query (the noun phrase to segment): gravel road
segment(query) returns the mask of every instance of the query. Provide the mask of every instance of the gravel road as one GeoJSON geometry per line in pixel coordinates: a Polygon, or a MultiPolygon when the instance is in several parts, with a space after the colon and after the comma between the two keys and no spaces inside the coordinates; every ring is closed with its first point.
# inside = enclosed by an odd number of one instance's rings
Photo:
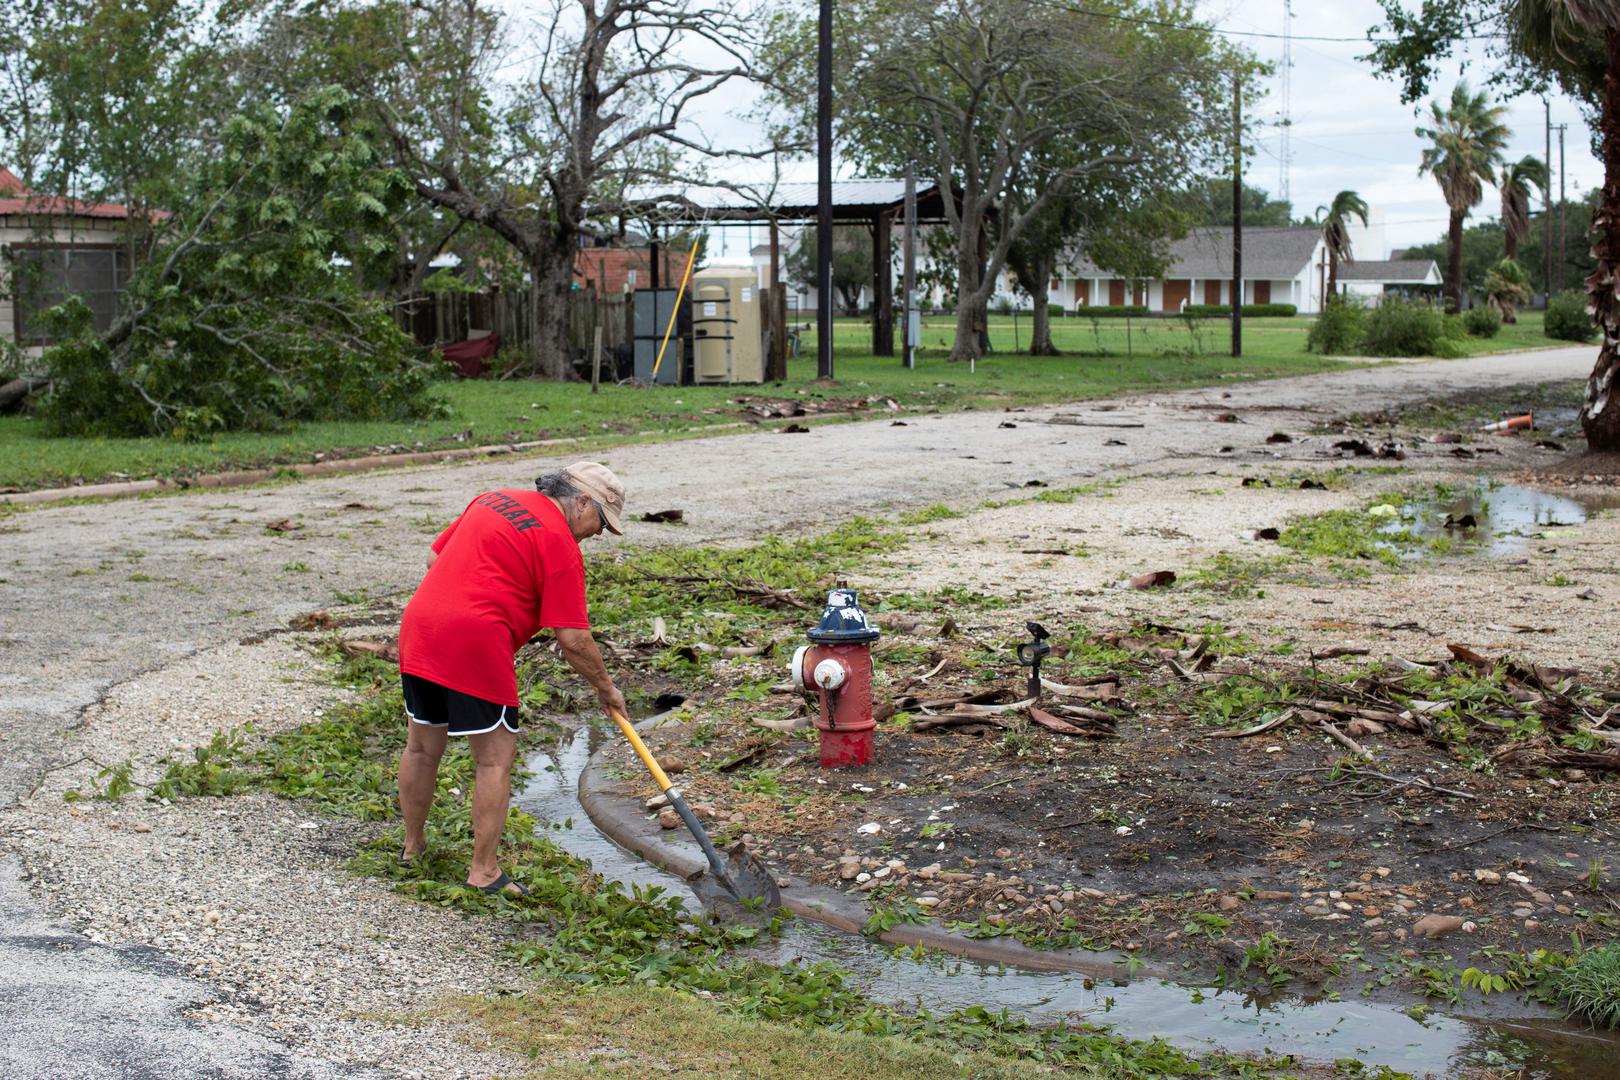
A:
{"type": "MultiPolygon", "coordinates": [[[[407,592],[418,579],[427,542],[479,490],[518,485],[568,459],[554,456],[405,469],[246,489],[43,508],[0,518],[0,912],[0,1021],[13,1033],[0,1050],[0,1072],[12,1077],[179,1076],[484,1075],[517,1065],[439,1012],[446,994],[488,992],[511,974],[464,952],[488,953],[500,943],[494,932],[401,900],[379,885],[346,877],[338,863],[353,841],[333,821],[308,822],[291,806],[256,797],[161,807],[138,800],[68,806],[60,796],[89,766],[133,754],[147,761],[249,719],[271,731],[305,722],[328,696],[286,624],[293,616],[356,596],[407,592]],[[466,1053],[434,1052],[449,1037],[466,1053]]],[[[731,543],[769,533],[820,530],[843,518],[941,502],[969,504],[1034,479],[1056,486],[1098,477],[1182,470],[1232,444],[1251,461],[1273,460],[1262,441],[1274,429],[1302,430],[1331,416],[1474,389],[1581,378],[1591,369],[1592,349],[1578,348],[1346,371],[1266,382],[1019,411],[921,415],[818,428],[807,434],[744,434],[617,449],[603,456],[627,483],[632,520],[643,511],[684,508],[688,527],[634,526],[624,544],[731,543]],[[1130,429],[1040,423],[1059,411],[1130,429]],[[1214,411],[1232,411],[1248,423],[1212,423],[1214,411]]]]}

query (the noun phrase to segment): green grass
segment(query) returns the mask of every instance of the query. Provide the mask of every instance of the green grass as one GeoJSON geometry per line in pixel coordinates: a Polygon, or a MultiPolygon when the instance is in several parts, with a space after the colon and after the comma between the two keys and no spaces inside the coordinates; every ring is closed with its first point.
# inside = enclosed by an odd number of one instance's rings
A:
{"type": "MultiPolygon", "coordinates": [[[[1067,317],[1053,321],[1054,340],[1064,357],[1035,358],[1013,352],[1015,332],[1011,317],[993,316],[989,332],[995,352],[969,370],[944,358],[955,324],[945,317],[924,319],[923,345],[916,368],[904,370],[896,358],[870,355],[870,324],[858,318],[836,322],[835,386],[815,383],[815,334],[807,334],[786,382],[764,386],[715,386],[660,388],[605,386],[594,396],[584,384],[519,381],[446,382],[435,389],[452,408],[449,418],[419,422],[312,423],[272,433],[233,432],[191,444],[165,439],[52,439],[30,417],[0,416],[0,487],[33,488],[312,462],[317,454],[349,456],[567,437],[587,440],[579,449],[675,437],[743,419],[733,399],[746,394],[801,401],[879,399],[856,416],[887,415],[883,398],[891,398],[909,411],[992,409],[1343,369],[1347,362],[1305,353],[1309,318],[1257,318],[1244,321],[1245,357],[1230,358],[1227,322],[1201,319],[1195,336],[1180,319],[1102,320],[1067,317]]],[[[1541,335],[1540,313],[1531,313],[1493,339],[1468,339],[1464,347],[1479,354],[1555,344],[1541,335]]],[[[1028,320],[1018,319],[1017,344],[1028,347],[1028,320]]]]}

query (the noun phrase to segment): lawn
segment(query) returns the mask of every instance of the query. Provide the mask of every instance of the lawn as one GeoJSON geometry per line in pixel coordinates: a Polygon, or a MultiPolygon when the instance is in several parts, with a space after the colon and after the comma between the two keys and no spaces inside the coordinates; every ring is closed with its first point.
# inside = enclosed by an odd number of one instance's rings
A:
{"type": "MultiPolygon", "coordinates": [[[[26,489],[149,476],[184,476],[220,470],[312,461],[316,455],[345,456],[563,437],[584,438],[582,448],[674,436],[745,419],[735,399],[748,395],[848,405],[838,414],[858,416],[886,409],[885,397],[909,411],[994,408],[1315,372],[1346,364],[1303,352],[1308,318],[1257,318],[1244,321],[1245,357],[1230,358],[1225,320],[1202,320],[1190,328],[1181,320],[1054,319],[1054,340],[1069,356],[1033,358],[1012,352],[1015,339],[1027,348],[1028,317],[994,316],[990,327],[995,352],[972,370],[943,359],[954,322],[946,316],[924,322],[924,346],[915,369],[905,371],[895,358],[871,356],[869,323],[858,319],[838,320],[835,386],[815,383],[814,335],[807,335],[784,383],[761,387],[716,386],[664,388],[605,386],[594,396],[585,385],[522,381],[446,382],[436,389],[452,409],[449,418],[425,422],[312,423],[270,433],[238,432],[190,443],[165,439],[68,439],[48,437],[30,417],[0,417],[0,487],[26,489]]],[[[1492,340],[1469,339],[1479,353],[1547,345],[1537,312],[1492,340]]]]}

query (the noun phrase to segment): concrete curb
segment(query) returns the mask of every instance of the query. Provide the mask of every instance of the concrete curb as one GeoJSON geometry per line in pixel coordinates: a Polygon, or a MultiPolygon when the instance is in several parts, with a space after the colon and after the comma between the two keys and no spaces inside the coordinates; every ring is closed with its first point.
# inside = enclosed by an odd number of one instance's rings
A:
{"type": "MultiPolygon", "coordinates": [[[[598,436],[574,436],[514,443],[326,460],[201,475],[182,479],[158,478],[5,493],[0,491],[0,504],[37,505],[78,498],[122,498],[162,491],[231,488],[264,482],[291,474],[301,478],[345,474],[394,467],[442,463],[552,449],[586,442],[598,436]]],[[[754,431],[778,429],[763,424],[741,421],[702,427],[681,432],[629,437],[629,443],[660,441],[662,435],[705,437],[713,433],[727,433],[745,429],[754,431]]],[[[850,419],[850,414],[830,413],[786,419],[792,422],[818,425],[850,419]]]]}
{"type": "MultiPolygon", "coordinates": [[[[1121,965],[1125,953],[1033,949],[1012,938],[975,939],[930,923],[898,926],[880,935],[878,940],[888,945],[926,948],[991,965],[1002,965],[1030,971],[1075,973],[1117,982],[1143,977],[1174,981],[1173,974],[1155,965],[1142,964],[1129,976],[1121,965]]],[[[667,872],[689,879],[706,872],[707,863],[695,844],[649,820],[638,797],[615,791],[604,770],[604,750],[597,750],[579,777],[579,800],[591,822],[618,845],[667,872]]],[[[796,916],[852,934],[860,934],[871,912],[866,900],[791,877],[783,877],[783,907],[796,916]]]]}
{"type": "Polygon", "coordinates": [[[434,463],[508,454],[569,444],[581,440],[572,438],[389,455],[377,455],[203,475],[183,480],[163,478],[37,490],[0,495],[0,502],[23,505],[53,502],[71,498],[101,497],[106,498],[124,497],[157,491],[193,488],[227,488],[258,483],[291,473],[301,477],[350,473],[386,467],[434,463]]]}

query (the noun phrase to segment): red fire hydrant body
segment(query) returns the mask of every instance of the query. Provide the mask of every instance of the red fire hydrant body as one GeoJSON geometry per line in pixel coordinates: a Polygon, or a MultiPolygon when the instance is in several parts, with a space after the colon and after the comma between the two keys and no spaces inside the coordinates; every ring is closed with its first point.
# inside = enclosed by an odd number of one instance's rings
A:
{"type": "Polygon", "coordinates": [[[802,647],[794,654],[792,676],[799,689],[817,693],[819,708],[814,722],[820,734],[820,765],[826,768],[869,764],[874,755],[874,726],[872,691],[873,664],[870,646],[880,633],[868,624],[859,607],[854,589],[832,590],[820,624],[808,634],[814,644],[802,647]]]}

